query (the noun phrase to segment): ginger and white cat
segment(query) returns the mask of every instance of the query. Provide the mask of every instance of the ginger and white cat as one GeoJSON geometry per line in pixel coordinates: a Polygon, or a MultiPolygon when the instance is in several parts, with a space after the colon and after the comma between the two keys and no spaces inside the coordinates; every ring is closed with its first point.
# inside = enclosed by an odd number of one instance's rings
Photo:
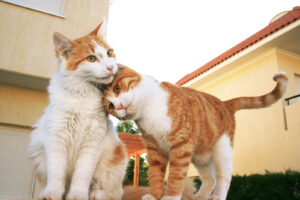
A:
{"type": "Polygon", "coordinates": [[[39,199],[48,200],[59,200],[65,198],[69,200],[85,200],[89,199],[98,200],[120,200],[123,194],[122,183],[124,177],[127,164],[127,153],[124,145],[120,140],[111,122],[107,117],[102,102],[102,94],[100,90],[103,84],[107,84],[111,82],[117,70],[117,66],[115,56],[113,51],[103,38],[104,21],[93,31],[84,37],[75,40],[71,40],[58,33],[54,33],[54,41],[56,53],[59,61],[59,70],[53,75],[48,89],[50,102],[49,106],[45,109],[43,114],[35,125],[35,129],[31,134],[29,149],[30,156],[33,160],[38,176],[42,182],[46,184],[39,196],[39,199]]]}
{"type": "Polygon", "coordinates": [[[117,73],[112,83],[104,91],[103,97],[105,106],[109,113],[122,119],[131,120],[135,120],[142,133],[147,150],[149,166],[149,179],[150,189],[149,194],[143,196],[142,200],[181,200],[184,182],[190,162],[194,164],[198,170],[202,182],[202,186],[195,196],[195,199],[204,200],[225,200],[230,185],[232,173],[232,150],[235,125],[235,112],[240,109],[248,109],[266,107],[276,102],[285,93],[287,86],[287,76],[283,72],[276,73],[273,78],[277,83],[276,87],[269,93],[258,97],[242,97],[233,99],[226,101],[222,101],[211,95],[188,88],[181,87],[165,82],[160,83],[147,76],[141,75],[129,68],[119,65],[120,69],[117,73]],[[165,193],[163,190],[163,184],[166,168],[168,161],[170,168],[165,193]]]}

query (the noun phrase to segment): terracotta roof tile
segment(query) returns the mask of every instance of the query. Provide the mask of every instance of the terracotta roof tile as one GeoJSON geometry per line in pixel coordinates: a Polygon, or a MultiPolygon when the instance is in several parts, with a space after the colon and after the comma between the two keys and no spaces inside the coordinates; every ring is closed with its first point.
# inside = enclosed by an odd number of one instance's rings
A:
{"type": "Polygon", "coordinates": [[[202,74],[209,70],[210,69],[223,62],[231,57],[263,39],[268,36],[300,18],[300,6],[295,6],[293,10],[287,13],[278,19],[271,23],[266,27],[261,30],[240,43],[225,52],[204,65],[193,72],[185,76],[176,83],[178,85],[182,85],[202,74]]]}

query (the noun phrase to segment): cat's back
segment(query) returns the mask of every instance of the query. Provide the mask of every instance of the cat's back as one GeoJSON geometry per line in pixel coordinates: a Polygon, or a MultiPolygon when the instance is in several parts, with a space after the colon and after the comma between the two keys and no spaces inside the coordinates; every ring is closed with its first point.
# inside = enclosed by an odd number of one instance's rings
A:
{"type": "Polygon", "coordinates": [[[170,96],[169,100],[169,104],[173,104],[172,101],[175,104],[181,103],[185,104],[184,108],[190,108],[190,106],[194,106],[197,105],[202,107],[203,106],[207,106],[211,104],[213,105],[210,105],[216,107],[220,106],[225,108],[226,106],[221,100],[214,96],[207,93],[196,90],[191,88],[183,87],[178,86],[167,82],[161,82],[161,87],[168,92],[170,96]]]}
{"type": "Polygon", "coordinates": [[[200,138],[201,134],[201,138],[205,138],[209,138],[211,134],[217,136],[227,132],[231,135],[233,131],[234,123],[234,114],[230,110],[225,103],[216,97],[207,93],[198,91],[190,88],[182,87],[177,86],[166,82],[162,82],[161,85],[162,88],[169,93],[168,113],[172,120],[172,128],[175,130],[180,129],[184,126],[191,130],[194,130],[193,137],[200,138]],[[204,137],[203,134],[208,134],[204,137]]]}

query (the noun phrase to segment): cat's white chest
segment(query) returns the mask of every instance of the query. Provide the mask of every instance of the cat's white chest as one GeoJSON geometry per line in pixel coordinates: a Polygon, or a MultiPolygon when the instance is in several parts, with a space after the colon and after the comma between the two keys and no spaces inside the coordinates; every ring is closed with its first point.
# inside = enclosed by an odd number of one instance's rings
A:
{"type": "Polygon", "coordinates": [[[88,116],[92,114],[99,113],[104,110],[103,108],[101,96],[98,94],[89,94],[80,96],[76,95],[65,94],[64,92],[60,92],[60,93],[52,95],[53,97],[53,102],[51,103],[55,108],[66,112],[67,113],[81,113],[79,114],[88,116]]]}
{"type": "Polygon", "coordinates": [[[141,125],[142,129],[144,130],[147,135],[151,135],[156,141],[160,148],[167,156],[170,148],[170,146],[167,137],[168,134],[171,130],[171,120],[168,118],[170,117],[159,115],[161,116],[156,116],[149,120],[145,121],[144,125],[141,125]]]}
{"type": "MultiPolygon", "coordinates": [[[[69,148],[74,149],[75,152],[78,147],[76,145],[82,143],[86,135],[91,133],[95,134],[99,134],[97,130],[101,128],[106,129],[106,118],[100,96],[96,95],[92,95],[79,97],[74,97],[71,95],[63,94],[65,95],[57,95],[54,99],[58,101],[54,101],[50,106],[52,111],[49,117],[52,121],[51,126],[55,129],[60,130],[64,130],[60,133],[62,131],[51,131],[58,134],[62,134],[68,139],[66,139],[69,143],[69,148]]],[[[101,133],[105,135],[105,132],[101,133]]]]}
{"type": "Polygon", "coordinates": [[[143,112],[144,113],[146,113],[143,118],[140,122],[139,125],[146,133],[147,134],[152,136],[156,141],[160,147],[165,153],[169,152],[169,143],[167,139],[167,135],[170,133],[172,125],[172,121],[171,119],[168,115],[168,108],[167,104],[168,102],[169,94],[162,89],[160,87],[160,92],[153,98],[148,102],[150,102],[145,108],[143,112]]]}

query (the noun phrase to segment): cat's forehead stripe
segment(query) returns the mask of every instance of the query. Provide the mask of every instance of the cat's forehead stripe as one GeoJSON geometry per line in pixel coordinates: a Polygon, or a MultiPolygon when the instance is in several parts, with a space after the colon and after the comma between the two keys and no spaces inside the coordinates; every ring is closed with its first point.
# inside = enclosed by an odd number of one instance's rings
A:
{"type": "Polygon", "coordinates": [[[106,53],[107,49],[106,51],[105,47],[101,46],[98,41],[92,38],[88,37],[83,37],[85,38],[82,38],[75,40],[75,45],[74,43],[73,50],[74,52],[70,59],[68,61],[67,65],[66,70],[72,71],[76,70],[79,64],[85,60],[88,56],[92,54],[97,54],[95,55],[100,57],[98,58],[103,58],[106,53]],[[100,55],[101,53],[101,57],[100,55]]]}
{"type": "Polygon", "coordinates": [[[106,49],[102,46],[101,46],[95,42],[94,41],[95,47],[94,53],[97,55],[100,55],[101,54],[103,58],[103,55],[106,55],[107,51],[107,49],[106,49]]]}
{"type": "Polygon", "coordinates": [[[120,86],[122,91],[127,91],[134,88],[135,87],[139,84],[141,80],[141,76],[139,74],[131,72],[131,71],[128,72],[124,70],[123,70],[118,73],[123,74],[119,77],[116,77],[116,81],[120,86]]]}

